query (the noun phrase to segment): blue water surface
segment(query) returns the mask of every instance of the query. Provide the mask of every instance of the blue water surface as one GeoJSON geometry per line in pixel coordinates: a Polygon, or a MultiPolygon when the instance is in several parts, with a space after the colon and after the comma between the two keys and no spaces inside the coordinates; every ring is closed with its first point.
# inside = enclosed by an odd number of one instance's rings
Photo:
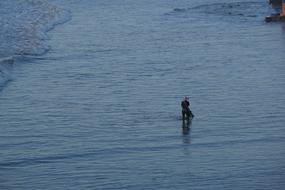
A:
{"type": "MultiPolygon", "coordinates": [[[[138,190],[143,189],[238,189],[283,189],[285,184],[285,146],[285,88],[285,25],[281,23],[265,23],[264,18],[272,11],[266,2],[258,1],[160,0],[156,1],[146,0],[137,1],[127,0],[68,0],[53,0],[51,1],[40,1],[45,15],[61,15],[61,11],[70,13],[70,17],[65,16],[62,21],[68,21],[45,33],[57,23],[55,17],[46,17],[42,20],[34,15],[40,22],[34,34],[40,33],[47,37],[29,36],[22,36],[25,42],[13,41],[16,51],[1,50],[3,57],[17,55],[13,67],[5,68],[5,77],[9,75],[9,80],[1,86],[0,97],[0,189],[134,189],[138,190]],[[181,121],[180,110],[180,102],[184,95],[190,96],[191,108],[195,116],[189,125],[181,121]],[[47,53],[27,51],[42,49],[37,46],[26,46],[26,39],[37,40],[41,46],[49,47],[47,53]]],[[[27,15],[25,22],[29,21],[34,4],[20,10],[27,15]]],[[[21,17],[10,17],[6,28],[13,28],[13,21],[21,22],[21,17]]],[[[12,1],[4,5],[8,8],[19,6],[20,1],[12,1]]],[[[2,37],[0,39],[6,43],[15,38],[2,37]]],[[[1,6],[0,15],[2,19],[5,12],[1,6]]],[[[13,36],[19,36],[14,29],[13,36]]]]}

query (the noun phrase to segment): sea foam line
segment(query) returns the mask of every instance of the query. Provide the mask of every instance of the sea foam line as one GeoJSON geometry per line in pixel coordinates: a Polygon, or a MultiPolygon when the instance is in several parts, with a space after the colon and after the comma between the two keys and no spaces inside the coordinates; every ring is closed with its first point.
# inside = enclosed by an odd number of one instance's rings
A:
{"type": "MultiPolygon", "coordinates": [[[[7,51],[7,55],[1,54],[5,57],[0,57],[0,92],[7,83],[12,79],[12,71],[14,62],[20,62],[23,60],[30,59],[36,56],[42,55],[48,52],[50,49],[49,45],[45,42],[49,39],[48,32],[53,29],[58,25],[63,24],[71,20],[71,12],[67,10],[63,9],[52,4],[45,0],[31,0],[26,2],[16,1],[15,2],[26,6],[11,6],[9,3],[3,4],[9,6],[5,8],[16,9],[18,13],[17,17],[6,16],[2,22],[8,24],[4,29],[4,35],[8,30],[16,31],[16,33],[11,33],[14,35],[7,35],[7,39],[6,44],[4,43],[2,48],[6,47],[7,51]],[[21,18],[12,22],[11,22],[10,18],[21,18]],[[17,7],[21,7],[24,9],[19,11],[17,7]],[[13,40],[8,40],[9,36],[15,39],[13,40]]],[[[5,11],[1,11],[4,15],[5,11]]],[[[5,34],[3,39],[5,40],[5,34]]]]}

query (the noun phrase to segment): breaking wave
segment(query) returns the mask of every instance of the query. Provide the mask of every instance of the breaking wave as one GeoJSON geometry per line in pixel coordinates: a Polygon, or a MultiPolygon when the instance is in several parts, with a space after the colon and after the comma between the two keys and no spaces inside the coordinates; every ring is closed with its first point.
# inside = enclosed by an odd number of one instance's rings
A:
{"type": "Polygon", "coordinates": [[[22,57],[28,55],[40,55],[45,53],[49,50],[49,46],[44,42],[48,39],[47,32],[59,24],[64,23],[71,19],[71,15],[68,11],[58,7],[50,3],[46,0],[28,0],[24,1],[20,0],[11,0],[7,1],[0,1],[0,26],[1,24],[0,33],[0,90],[9,79],[11,71],[10,72],[11,66],[17,57],[22,57]]]}

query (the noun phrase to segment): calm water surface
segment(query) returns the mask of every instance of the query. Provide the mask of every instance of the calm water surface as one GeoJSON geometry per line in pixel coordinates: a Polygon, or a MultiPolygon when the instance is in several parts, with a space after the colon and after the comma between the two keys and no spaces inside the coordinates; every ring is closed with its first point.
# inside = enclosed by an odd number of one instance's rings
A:
{"type": "Polygon", "coordinates": [[[170,1],[131,0],[103,1],[52,0],[52,3],[71,12],[71,20],[49,32],[46,42],[51,48],[47,54],[37,56],[28,55],[14,63],[10,81],[0,90],[0,189],[177,189],[283,189],[285,184],[285,126],[285,64],[285,25],[281,23],[266,23],[262,20],[269,12],[266,2],[234,1],[170,1]],[[180,102],[184,95],[190,95],[191,106],[195,116],[189,128],[184,128],[180,117],[180,102]]]}

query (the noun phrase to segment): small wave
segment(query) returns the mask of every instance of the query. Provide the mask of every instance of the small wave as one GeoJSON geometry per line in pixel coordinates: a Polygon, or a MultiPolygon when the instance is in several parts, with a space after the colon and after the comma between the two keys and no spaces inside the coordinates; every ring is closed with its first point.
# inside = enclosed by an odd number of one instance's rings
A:
{"type": "Polygon", "coordinates": [[[256,17],[262,14],[264,14],[268,12],[268,8],[266,7],[270,7],[263,2],[236,2],[234,3],[217,3],[195,7],[193,9],[199,10],[208,14],[213,14],[225,16],[228,15],[235,16],[252,17],[256,17]]]}
{"type": "Polygon", "coordinates": [[[165,15],[173,15],[181,13],[185,13],[189,12],[190,8],[175,8],[170,12],[165,13],[165,15]]]}
{"type": "Polygon", "coordinates": [[[0,164],[0,169],[8,169],[13,167],[17,167],[33,165],[46,164],[50,163],[63,162],[68,160],[83,159],[90,157],[94,158],[95,159],[99,157],[108,157],[116,155],[125,154],[135,154],[138,152],[155,152],[163,150],[167,150],[176,149],[178,148],[177,145],[158,145],[154,146],[145,146],[141,147],[141,146],[120,147],[116,147],[97,149],[90,149],[82,151],[56,154],[48,155],[44,156],[30,157],[19,158],[14,160],[1,161],[0,164]]]}
{"type": "Polygon", "coordinates": [[[222,16],[224,20],[228,19],[232,21],[238,18],[245,20],[253,19],[258,20],[262,20],[263,22],[263,18],[267,15],[270,14],[270,6],[265,2],[232,2],[230,3],[217,3],[201,5],[190,8],[174,8],[172,12],[168,14],[172,14],[193,13],[197,14],[197,13],[209,15],[209,14],[218,16],[222,16]]]}
{"type": "Polygon", "coordinates": [[[11,73],[13,65],[15,60],[14,57],[6,57],[8,58],[4,58],[0,59],[0,91],[2,90],[5,85],[6,85],[9,80],[11,80],[11,73]]]}
{"type": "Polygon", "coordinates": [[[189,9],[179,8],[174,8],[173,11],[176,12],[184,12],[188,10],[189,9]]]}

